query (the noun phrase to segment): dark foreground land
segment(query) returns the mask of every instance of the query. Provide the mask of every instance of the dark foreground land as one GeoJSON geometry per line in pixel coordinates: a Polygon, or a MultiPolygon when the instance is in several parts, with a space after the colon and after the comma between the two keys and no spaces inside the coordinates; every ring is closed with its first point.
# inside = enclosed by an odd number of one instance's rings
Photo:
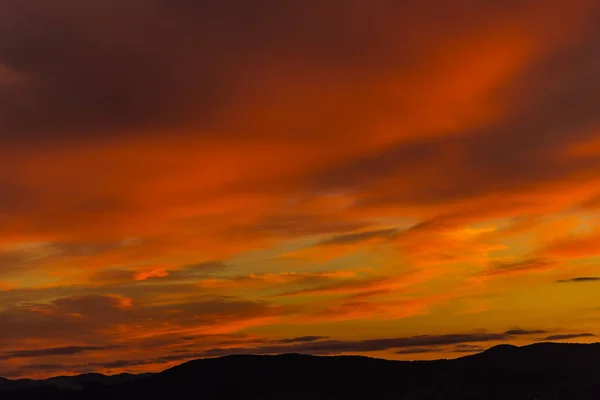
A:
{"type": "Polygon", "coordinates": [[[557,400],[600,399],[600,344],[563,344],[541,343],[523,347],[497,346],[482,353],[457,359],[426,362],[403,362],[351,356],[323,357],[293,354],[274,356],[260,356],[244,355],[192,361],[154,375],[133,377],[125,375],[101,378],[97,375],[83,375],[93,380],[92,384],[77,381],[78,377],[70,378],[71,385],[36,384],[32,386],[24,385],[9,391],[11,381],[0,382],[0,399],[65,399],[69,400],[140,399],[258,400],[385,399],[448,399],[557,400]]]}

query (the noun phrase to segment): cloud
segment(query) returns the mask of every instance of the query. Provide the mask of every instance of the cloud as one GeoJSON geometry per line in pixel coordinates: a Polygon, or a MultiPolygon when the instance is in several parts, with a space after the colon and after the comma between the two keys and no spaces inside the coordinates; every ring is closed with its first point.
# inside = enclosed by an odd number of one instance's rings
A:
{"type": "Polygon", "coordinates": [[[119,324],[125,324],[131,314],[130,300],[119,296],[109,296],[91,295],[60,298],[48,302],[32,303],[6,308],[0,312],[0,319],[3,323],[3,328],[0,332],[0,339],[7,343],[17,343],[24,337],[34,340],[61,341],[69,343],[75,343],[106,338],[102,332],[104,328],[113,327],[119,324]]]}
{"type": "Polygon", "coordinates": [[[427,335],[401,338],[354,341],[321,340],[327,338],[314,336],[306,337],[312,340],[276,341],[283,344],[249,347],[215,348],[203,351],[175,353],[163,356],[147,359],[141,359],[121,360],[86,364],[83,368],[105,368],[110,369],[172,363],[200,358],[225,356],[235,354],[264,354],[300,353],[321,355],[380,351],[392,349],[401,349],[394,351],[398,354],[417,354],[436,351],[465,352],[472,352],[477,351],[477,346],[467,347],[467,343],[473,343],[509,340],[511,336],[503,334],[476,334],[427,335]],[[439,346],[457,345],[449,348],[439,346]]]}
{"type": "Polygon", "coordinates": [[[131,282],[135,280],[136,274],[135,270],[109,269],[104,269],[94,273],[90,278],[90,280],[97,283],[106,284],[114,284],[126,282],[131,282]]]}
{"type": "Polygon", "coordinates": [[[301,337],[291,338],[286,339],[282,339],[277,342],[288,344],[293,343],[297,343],[312,342],[328,338],[324,336],[305,336],[301,337]]]}
{"type": "Polygon", "coordinates": [[[486,350],[486,348],[481,346],[476,345],[464,344],[459,344],[455,346],[449,351],[456,353],[470,353],[481,352],[486,350]]]}
{"type": "Polygon", "coordinates": [[[181,336],[231,333],[252,325],[265,323],[280,314],[283,310],[278,306],[263,302],[213,298],[201,300],[166,304],[137,304],[124,297],[91,295],[55,299],[45,303],[24,304],[20,306],[8,308],[0,312],[3,328],[0,332],[0,338],[6,346],[17,347],[24,336],[31,340],[71,344],[55,348],[57,352],[77,351],[89,347],[79,343],[88,343],[92,341],[106,343],[129,341],[139,346],[137,341],[155,339],[170,335],[169,343],[177,343],[181,336]]]}
{"type": "Polygon", "coordinates": [[[381,230],[369,231],[357,233],[354,233],[337,236],[319,243],[319,245],[323,246],[330,245],[343,245],[359,243],[365,241],[373,239],[384,239],[391,240],[395,238],[398,233],[398,229],[383,229],[381,230]]]}
{"type": "Polygon", "coordinates": [[[216,272],[225,270],[229,267],[224,263],[220,261],[211,261],[203,263],[188,265],[180,269],[174,270],[168,269],[164,271],[164,275],[154,276],[150,276],[146,279],[150,281],[155,281],[160,280],[161,282],[176,281],[196,281],[207,277],[216,272]]]}
{"type": "Polygon", "coordinates": [[[364,278],[358,278],[350,279],[340,282],[335,282],[325,285],[280,293],[272,297],[291,297],[300,296],[321,295],[352,294],[371,293],[375,291],[386,290],[396,287],[401,286],[402,280],[384,277],[368,277],[364,278]]]}
{"type": "Polygon", "coordinates": [[[18,369],[6,370],[2,371],[2,375],[6,378],[19,378],[25,375],[33,373],[54,374],[58,372],[65,372],[65,364],[59,364],[43,363],[41,364],[34,364],[20,365],[18,369]]]}
{"type": "Polygon", "coordinates": [[[293,237],[298,236],[328,234],[353,231],[365,227],[366,223],[359,221],[350,221],[342,219],[338,219],[333,215],[324,216],[319,214],[315,215],[305,212],[296,212],[292,214],[282,213],[271,213],[267,215],[261,215],[246,226],[240,227],[236,227],[236,231],[230,233],[233,235],[239,234],[240,230],[248,235],[280,236],[284,235],[293,237]]]}
{"type": "Polygon", "coordinates": [[[562,334],[552,335],[544,338],[543,340],[551,341],[552,340],[563,340],[580,338],[595,337],[597,336],[591,333],[580,333],[578,334],[562,334]]]}
{"type": "MultiPolygon", "coordinates": [[[[265,129],[270,128],[262,109],[251,118],[240,102],[275,108],[271,118],[277,131],[289,131],[295,122],[303,129],[313,126],[314,132],[302,132],[306,135],[331,134],[323,122],[317,125],[323,113],[316,109],[306,109],[306,97],[313,97],[320,84],[348,94],[360,94],[362,89],[369,101],[377,100],[355,80],[354,89],[347,88],[352,78],[368,79],[381,91],[380,83],[369,74],[375,70],[387,75],[396,69],[409,76],[415,73],[404,61],[408,57],[414,60],[458,41],[457,51],[462,56],[470,56],[462,42],[466,32],[478,32],[499,42],[494,63],[486,64],[476,55],[472,61],[478,62],[481,72],[471,76],[472,86],[465,98],[451,93],[452,85],[443,92],[442,104],[453,100],[471,104],[470,97],[483,97],[486,91],[505,81],[528,59],[525,44],[535,40],[521,31],[515,35],[523,41],[512,48],[496,38],[495,25],[510,18],[517,11],[535,17],[540,36],[552,32],[558,16],[527,6],[482,6],[471,0],[461,1],[461,7],[449,7],[438,2],[436,14],[422,4],[404,7],[388,2],[383,7],[347,6],[341,0],[312,6],[296,0],[282,3],[266,0],[249,7],[240,1],[232,0],[218,4],[205,0],[196,3],[136,0],[128,6],[96,0],[78,6],[69,0],[62,0],[51,7],[39,1],[23,2],[12,0],[3,4],[2,35],[3,56],[0,60],[7,70],[35,78],[2,88],[2,132],[11,132],[11,139],[34,137],[78,137],[83,130],[88,137],[99,137],[127,129],[131,134],[152,127],[183,127],[184,122],[204,132],[228,133],[240,128],[223,115],[234,108],[241,123],[249,129],[258,122],[265,129]],[[303,66],[309,75],[317,63],[338,73],[313,73],[309,81],[293,75],[298,70],[286,71],[285,65],[303,66]],[[284,85],[285,89],[274,92],[264,85],[251,84],[253,79],[263,81],[265,72],[284,85]],[[405,38],[430,32],[437,33],[416,45],[405,38]],[[463,11],[472,17],[467,27],[458,23],[463,11]],[[290,113],[294,106],[304,108],[302,115],[290,113]],[[35,110],[36,118],[26,118],[26,110],[35,110]],[[291,120],[285,121],[273,117],[279,112],[291,120]],[[244,65],[246,74],[237,74],[239,65],[244,65]],[[390,15],[401,15],[401,24],[390,15]],[[397,56],[390,57],[391,49],[397,49],[397,56]],[[30,17],[30,24],[18,23],[30,17]],[[196,26],[205,26],[207,30],[199,31],[196,26]],[[289,97],[289,90],[299,93],[289,97]],[[374,29],[385,25],[391,29],[374,29]],[[73,49],[86,49],[76,54],[73,49]],[[346,74],[339,74],[342,65],[346,74]]],[[[320,101],[333,113],[348,115],[358,127],[389,107],[389,99],[383,98],[369,108],[364,98],[349,96],[322,96],[320,101]],[[351,110],[364,107],[365,117],[351,110]]],[[[449,75],[457,67],[444,59],[449,75]]],[[[565,25],[573,19],[566,16],[562,20],[565,25]]],[[[577,4],[569,17],[582,8],[577,4]]],[[[413,95],[413,103],[421,100],[413,95]]]]}
{"type": "Polygon", "coordinates": [[[575,283],[592,282],[596,282],[600,281],[600,277],[574,277],[576,278],[565,279],[555,281],[558,283],[575,283]]]}
{"type": "Polygon", "coordinates": [[[556,263],[548,259],[534,258],[521,261],[513,262],[495,262],[489,270],[484,271],[484,275],[491,276],[501,276],[535,272],[549,269],[556,265],[556,263]]]}
{"type": "MultiPolygon", "coordinates": [[[[86,371],[103,369],[109,372],[119,370],[169,364],[200,358],[225,356],[235,354],[268,354],[299,353],[320,355],[337,354],[348,354],[391,350],[396,354],[403,355],[433,353],[472,353],[482,351],[486,348],[474,343],[506,342],[512,340],[517,336],[522,335],[535,334],[542,330],[516,330],[515,333],[469,333],[434,335],[424,335],[394,338],[351,341],[341,340],[330,340],[326,337],[320,336],[311,336],[274,340],[254,340],[259,345],[252,347],[237,347],[235,342],[224,340],[232,335],[217,335],[213,337],[225,345],[231,345],[235,347],[218,347],[206,349],[179,349],[170,347],[166,348],[169,353],[151,358],[141,359],[112,359],[99,361],[79,360],[86,362],[68,364],[64,364],[62,368],[72,371],[86,371]]],[[[149,349],[158,349],[166,344],[156,340],[149,349]]],[[[250,343],[254,341],[236,334],[239,339],[239,343],[250,343]]],[[[205,342],[210,336],[197,336],[199,343],[205,342]]],[[[36,365],[32,364],[28,370],[37,370],[36,365]]],[[[45,365],[40,365],[39,370],[43,372],[45,365]]],[[[18,375],[23,373],[23,369],[14,375],[18,375]]],[[[58,354],[63,352],[57,349],[58,354]]],[[[48,371],[54,372],[55,368],[48,371]]]]}
{"type": "Polygon", "coordinates": [[[401,354],[399,355],[410,354],[414,354],[433,353],[438,352],[441,350],[437,347],[433,347],[429,348],[426,347],[422,348],[406,349],[395,351],[395,354],[401,354]]]}
{"type": "Polygon", "coordinates": [[[515,93],[527,94],[525,98],[520,99],[518,109],[503,122],[472,131],[455,142],[453,138],[431,139],[390,146],[375,154],[368,154],[361,159],[354,159],[320,176],[323,187],[360,187],[360,203],[373,209],[400,205],[416,209],[468,213],[472,215],[484,213],[507,217],[516,209],[534,213],[550,208],[555,209],[587,195],[580,192],[591,189],[584,186],[576,188],[572,185],[575,180],[581,183],[594,180],[593,176],[598,169],[597,159],[563,158],[557,163],[550,162],[570,144],[574,131],[581,141],[594,136],[598,120],[592,111],[595,107],[581,98],[590,99],[596,97],[589,88],[585,89],[586,79],[592,79],[594,88],[598,85],[599,76],[586,66],[577,65],[576,59],[585,60],[597,66],[600,58],[590,52],[600,36],[594,31],[585,43],[564,48],[521,74],[515,87],[515,93]],[[545,196],[536,190],[542,183],[547,186],[566,187],[570,196],[545,196]],[[559,111],[562,102],[568,99],[585,103],[585,107],[559,111]],[[536,87],[549,89],[549,97],[539,97],[536,87]],[[558,74],[571,83],[552,81],[550,77],[558,74]],[[574,57],[563,63],[554,62],[564,57],[574,57]],[[489,201],[495,202],[494,207],[489,207],[489,201]]]}
{"type": "Polygon", "coordinates": [[[481,352],[486,350],[486,348],[478,345],[464,344],[458,344],[453,346],[439,346],[427,347],[411,348],[395,351],[395,354],[404,355],[416,354],[433,353],[443,354],[444,353],[474,353],[481,352]]]}
{"type": "Polygon", "coordinates": [[[167,267],[153,266],[146,266],[129,269],[103,269],[95,273],[90,277],[90,281],[105,284],[130,283],[134,281],[148,281],[148,283],[155,283],[159,281],[163,283],[188,282],[195,282],[229,268],[224,262],[218,261],[208,261],[200,263],[185,265],[177,269],[172,269],[167,267]]]}
{"type": "Polygon", "coordinates": [[[584,257],[589,257],[598,255],[600,252],[597,247],[598,240],[600,240],[600,233],[596,232],[589,233],[572,235],[572,237],[562,238],[549,245],[544,251],[548,254],[554,257],[558,257],[568,259],[574,259],[584,257]]]}
{"type": "Polygon", "coordinates": [[[539,330],[541,329],[534,330],[514,329],[505,332],[505,334],[510,335],[531,335],[548,333],[548,331],[546,330],[539,330]]]}
{"type": "Polygon", "coordinates": [[[312,343],[302,343],[289,346],[259,346],[251,348],[217,348],[205,351],[202,356],[209,357],[243,353],[260,354],[294,353],[325,354],[357,353],[383,351],[393,349],[414,349],[431,348],[431,346],[440,346],[470,343],[500,342],[512,339],[513,335],[505,333],[474,333],[468,334],[423,335],[408,337],[351,341],[325,340],[312,343]]]}
{"type": "Polygon", "coordinates": [[[121,346],[111,345],[106,346],[69,346],[53,348],[14,351],[2,354],[0,354],[0,359],[5,360],[16,358],[27,358],[51,356],[65,356],[77,354],[85,352],[96,351],[111,350],[121,348],[121,346]]]}
{"type": "MultiPolygon", "coordinates": [[[[340,321],[358,336],[393,330],[398,318],[418,315],[426,327],[455,316],[466,293],[518,318],[517,293],[540,293],[540,320],[554,318],[557,300],[533,279],[501,285],[479,279],[546,271],[560,265],[582,263],[597,253],[596,208],[600,170],[598,135],[600,124],[600,24],[594,1],[488,2],[469,0],[422,2],[299,1],[183,0],[80,1],[4,0],[0,6],[0,282],[10,290],[0,290],[0,339],[7,352],[26,348],[23,342],[49,349],[121,341],[162,345],[161,353],[139,358],[177,357],[230,346],[313,349],[332,352],[390,345],[377,342],[319,340],[275,343],[260,335],[239,343],[216,343],[204,337],[206,347],[174,348],[179,337],[237,333],[259,326],[262,333],[274,323],[280,331],[270,337],[301,338],[307,324],[322,323],[324,333],[340,321]]],[[[123,357],[109,351],[94,355],[94,369],[117,363],[123,357]]],[[[532,330],[515,329],[497,335],[525,340],[532,330]]],[[[421,341],[420,345],[393,351],[455,346],[421,341]]],[[[576,296],[568,303],[570,323],[576,321],[576,296]]],[[[479,311],[482,319],[494,318],[491,310],[479,311]]],[[[72,354],[74,365],[89,353],[72,354]]],[[[473,320],[460,319],[466,332],[473,320]]]]}

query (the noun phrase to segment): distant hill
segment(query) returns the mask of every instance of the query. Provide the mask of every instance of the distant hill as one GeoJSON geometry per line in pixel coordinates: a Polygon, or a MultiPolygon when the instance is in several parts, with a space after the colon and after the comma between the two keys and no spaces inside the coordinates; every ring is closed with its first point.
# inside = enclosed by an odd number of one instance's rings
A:
{"type": "Polygon", "coordinates": [[[116,375],[106,375],[95,373],[90,373],[73,376],[59,376],[43,380],[22,379],[12,380],[4,378],[0,378],[0,392],[7,391],[12,391],[24,389],[29,389],[50,387],[62,389],[79,390],[88,388],[118,384],[150,376],[152,374],[143,374],[137,375],[124,373],[116,375]]]}
{"type": "Polygon", "coordinates": [[[468,356],[455,360],[459,363],[466,364],[471,363],[475,365],[486,364],[497,368],[510,369],[514,371],[545,371],[553,373],[568,374],[575,372],[580,373],[597,368],[600,373],[600,343],[592,344],[537,343],[531,345],[520,347],[508,345],[501,345],[493,347],[481,353],[468,356]]]}
{"type": "Polygon", "coordinates": [[[115,384],[92,387],[76,391],[63,389],[14,391],[1,399],[59,399],[84,400],[148,398],[183,399],[190,397],[206,400],[293,400],[410,399],[433,400],[441,399],[480,400],[492,399],[503,400],[567,400],[600,399],[600,344],[563,344],[541,343],[523,347],[497,346],[478,354],[452,360],[404,362],[353,356],[324,357],[294,354],[271,356],[241,355],[191,361],[158,374],[115,384]]]}

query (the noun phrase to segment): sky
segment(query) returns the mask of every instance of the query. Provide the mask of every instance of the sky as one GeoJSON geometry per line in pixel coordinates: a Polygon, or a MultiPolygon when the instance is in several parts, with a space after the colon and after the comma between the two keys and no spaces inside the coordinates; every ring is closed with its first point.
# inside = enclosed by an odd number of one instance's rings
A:
{"type": "Polygon", "coordinates": [[[191,359],[239,353],[356,354],[400,360],[454,358],[504,343],[523,345],[539,341],[595,342],[600,334],[600,41],[600,4],[594,0],[503,1],[441,0],[1,0],[0,5],[0,376],[41,378],[61,374],[159,371],[191,359]]]}

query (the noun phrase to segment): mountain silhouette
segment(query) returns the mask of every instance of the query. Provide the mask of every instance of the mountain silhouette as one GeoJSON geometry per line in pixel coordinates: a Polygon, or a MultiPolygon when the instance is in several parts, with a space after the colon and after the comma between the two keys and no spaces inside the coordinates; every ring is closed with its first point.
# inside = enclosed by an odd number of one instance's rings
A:
{"type": "Polygon", "coordinates": [[[22,389],[45,388],[49,387],[75,390],[79,390],[92,387],[105,386],[123,383],[137,379],[148,377],[153,374],[141,374],[137,375],[125,373],[114,375],[105,375],[97,373],[90,373],[71,376],[58,376],[43,380],[23,379],[11,380],[4,378],[0,378],[0,392],[14,391],[22,389]]]}
{"type": "Polygon", "coordinates": [[[541,343],[522,347],[500,345],[478,354],[451,360],[423,361],[394,361],[355,356],[317,356],[290,354],[272,356],[238,355],[191,361],[154,375],[140,377],[125,382],[74,390],[52,387],[8,391],[0,394],[3,399],[66,399],[75,400],[151,398],[182,399],[190,396],[204,400],[268,400],[407,399],[457,399],[567,400],[600,399],[600,344],[571,344],[541,343]]]}

